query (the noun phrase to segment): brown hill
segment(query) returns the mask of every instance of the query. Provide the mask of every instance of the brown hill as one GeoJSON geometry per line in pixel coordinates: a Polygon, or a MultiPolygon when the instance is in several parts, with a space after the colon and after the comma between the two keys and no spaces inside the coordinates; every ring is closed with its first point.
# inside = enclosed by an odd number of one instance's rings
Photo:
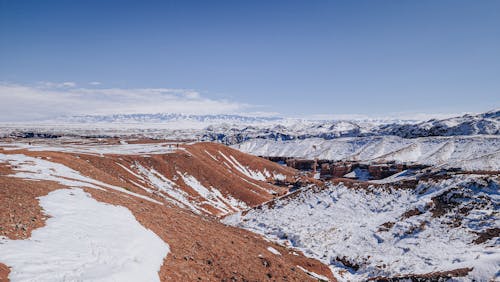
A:
{"type": "MultiPolygon", "coordinates": [[[[68,167],[99,183],[95,185],[102,189],[82,188],[98,201],[126,207],[132,212],[138,222],[155,233],[170,246],[171,251],[166,257],[159,273],[160,281],[316,281],[300,268],[334,279],[328,267],[315,260],[306,258],[302,254],[267,241],[258,235],[220,223],[216,216],[224,215],[249,206],[256,206],[286,192],[284,188],[270,184],[275,178],[294,180],[296,172],[263,159],[248,155],[219,144],[207,143],[170,145],[175,148],[172,152],[157,154],[100,154],[64,151],[55,146],[50,150],[33,150],[29,148],[0,150],[0,154],[20,154],[45,160],[68,167]],[[135,194],[145,196],[160,202],[160,204],[140,198],[135,194]],[[276,255],[269,251],[269,247],[276,249],[282,255],[276,255]]],[[[66,188],[61,182],[44,180],[33,181],[12,176],[22,169],[8,162],[0,162],[0,235],[12,239],[25,239],[31,237],[31,231],[45,225],[46,216],[40,208],[37,198],[57,189],[66,188]]],[[[0,263],[0,281],[8,276],[8,269],[0,263]]],[[[73,176],[62,176],[69,179],[73,176]]]]}

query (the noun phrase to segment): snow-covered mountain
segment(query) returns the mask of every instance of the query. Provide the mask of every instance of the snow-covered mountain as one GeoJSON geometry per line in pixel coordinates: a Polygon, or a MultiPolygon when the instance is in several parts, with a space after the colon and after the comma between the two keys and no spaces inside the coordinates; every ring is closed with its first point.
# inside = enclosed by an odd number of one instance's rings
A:
{"type": "Polygon", "coordinates": [[[124,114],[102,115],[83,115],[62,117],[55,120],[58,121],[62,121],[72,123],[145,123],[158,123],[167,122],[190,121],[205,123],[258,123],[282,120],[278,117],[265,117],[247,116],[231,114],[203,115],[172,113],[159,113],[155,114],[124,114]]]}
{"type": "Polygon", "coordinates": [[[300,140],[279,141],[264,139],[253,139],[232,146],[241,151],[259,156],[272,157],[290,157],[313,160],[313,159],[355,162],[378,163],[387,163],[391,162],[402,163],[412,163],[433,166],[442,166],[460,168],[468,170],[489,170],[496,171],[500,170],[500,135],[474,135],[470,136],[420,137],[411,139],[391,136],[350,137],[327,140],[319,138],[311,138],[300,140]]]}
{"type": "Polygon", "coordinates": [[[380,126],[377,131],[379,135],[393,135],[405,138],[410,138],[430,136],[445,136],[468,135],[485,134],[492,135],[496,135],[500,134],[500,110],[495,110],[489,112],[476,115],[467,115],[439,120],[434,119],[414,124],[390,124],[380,126]]]}
{"type": "Polygon", "coordinates": [[[287,140],[318,138],[329,140],[344,137],[360,137],[390,135],[406,138],[414,138],[432,136],[493,135],[500,135],[500,109],[481,114],[471,115],[438,120],[434,119],[426,121],[406,120],[373,119],[359,120],[315,120],[272,117],[262,117],[235,115],[198,115],[176,114],[136,114],[94,115],[66,117],[55,120],[24,124],[0,124],[0,136],[49,136],[56,135],[126,137],[135,136],[162,139],[188,139],[219,142],[231,145],[254,139],[287,140]]]}
{"type": "Polygon", "coordinates": [[[468,115],[440,120],[432,120],[421,122],[399,121],[360,121],[352,120],[322,121],[292,120],[278,124],[259,126],[239,127],[231,126],[213,126],[206,128],[202,138],[206,140],[216,140],[228,144],[234,144],[245,140],[256,139],[289,140],[314,138],[331,139],[342,137],[355,137],[378,136],[392,135],[404,138],[414,138],[432,136],[490,135],[496,135],[500,134],[500,110],[496,110],[487,113],[475,115],[468,115]]]}

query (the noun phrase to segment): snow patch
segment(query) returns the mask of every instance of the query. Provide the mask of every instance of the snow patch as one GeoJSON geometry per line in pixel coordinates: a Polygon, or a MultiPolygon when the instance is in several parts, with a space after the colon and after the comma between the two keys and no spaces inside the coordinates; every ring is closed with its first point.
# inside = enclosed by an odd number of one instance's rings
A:
{"type": "Polygon", "coordinates": [[[111,205],[96,201],[81,189],[60,189],[39,198],[41,207],[51,217],[46,220],[46,226],[33,231],[31,238],[24,240],[18,240],[0,239],[0,260],[12,268],[9,277],[12,282],[21,281],[130,281],[159,281],[158,272],[163,264],[163,260],[169,252],[169,246],[150,230],[145,228],[138,222],[130,211],[124,207],[111,205]]]}
{"type": "Polygon", "coordinates": [[[328,281],[330,280],[326,277],[322,275],[320,275],[314,272],[308,270],[298,265],[297,266],[297,267],[307,274],[319,280],[320,281],[328,281]]]}
{"type": "Polygon", "coordinates": [[[223,153],[219,151],[220,154],[237,170],[248,177],[252,179],[261,181],[265,181],[266,179],[262,172],[258,171],[254,171],[244,166],[240,163],[232,156],[228,157],[223,153]]]}
{"type": "Polygon", "coordinates": [[[268,249],[267,250],[272,253],[276,255],[281,255],[281,253],[277,250],[274,248],[270,246],[266,248],[268,249]]]}
{"type": "Polygon", "coordinates": [[[170,180],[155,170],[153,169],[148,169],[144,167],[138,163],[135,163],[134,166],[139,172],[142,175],[148,180],[151,186],[165,193],[169,197],[163,197],[168,201],[182,208],[186,208],[187,207],[196,213],[200,214],[201,213],[197,207],[191,202],[187,193],[183,191],[178,187],[176,183],[170,180]]]}
{"type": "Polygon", "coordinates": [[[178,171],[177,173],[180,175],[185,184],[190,187],[198,193],[204,200],[199,203],[202,204],[207,204],[219,210],[222,214],[226,214],[238,210],[247,208],[246,204],[242,202],[237,200],[229,195],[225,198],[220,191],[212,187],[208,188],[202,185],[195,177],[178,171]]]}
{"type": "Polygon", "coordinates": [[[5,150],[11,150],[26,149],[30,151],[49,151],[73,153],[97,155],[113,154],[128,155],[157,154],[166,154],[175,152],[175,151],[184,148],[178,148],[176,143],[158,143],[136,144],[128,144],[122,140],[119,144],[114,145],[108,144],[93,144],[89,143],[77,144],[57,144],[53,142],[49,144],[42,143],[28,144],[19,142],[15,143],[0,143],[0,146],[4,147],[5,150]]]}

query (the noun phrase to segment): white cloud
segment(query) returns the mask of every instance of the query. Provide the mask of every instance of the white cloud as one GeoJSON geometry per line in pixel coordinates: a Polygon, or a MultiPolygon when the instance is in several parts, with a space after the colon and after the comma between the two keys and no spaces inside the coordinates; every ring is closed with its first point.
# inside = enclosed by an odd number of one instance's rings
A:
{"type": "Polygon", "coordinates": [[[88,83],[90,84],[88,85],[97,86],[102,84],[102,83],[97,81],[93,81],[88,83]]]}
{"type": "Polygon", "coordinates": [[[65,115],[99,114],[97,115],[121,113],[177,113],[200,114],[216,114],[241,112],[251,106],[224,100],[217,100],[206,98],[193,90],[158,88],[125,89],[119,88],[98,89],[86,88],[74,88],[72,83],[66,82],[57,84],[46,83],[34,87],[24,85],[0,83],[0,121],[25,121],[49,119],[65,115]]]}
{"type": "MultiPolygon", "coordinates": [[[[384,115],[375,115],[359,114],[320,114],[308,115],[303,117],[304,119],[317,120],[354,120],[361,121],[365,120],[370,121],[395,121],[399,120],[414,121],[423,121],[433,119],[444,119],[459,116],[466,114],[465,112],[461,113],[412,113],[396,112],[394,113],[388,113],[384,115]]],[[[477,113],[472,113],[466,112],[473,115],[477,113]]]]}
{"type": "Polygon", "coordinates": [[[38,83],[40,86],[46,88],[72,88],[76,87],[77,84],[74,82],[66,81],[68,82],[45,82],[46,81],[38,83]]]}

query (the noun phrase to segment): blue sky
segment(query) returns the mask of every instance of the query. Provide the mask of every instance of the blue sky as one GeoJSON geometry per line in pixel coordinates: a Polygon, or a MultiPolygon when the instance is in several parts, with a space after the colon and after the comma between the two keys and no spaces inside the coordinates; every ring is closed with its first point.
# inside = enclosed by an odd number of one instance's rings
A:
{"type": "MultiPolygon", "coordinates": [[[[230,105],[225,111],[246,111],[277,112],[288,115],[339,114],[384,115],[390,113],[452,113],[484,111],[500,107],[500,1],[196,1],[49,1],[0,0],[0,79],[2,86],[0,94],[14,114],[16,106],[26,105],[30,95],[51,97],[44,100],[54,99],[66,93],[78,97],[77,102],[95,104],[103,92],[108,102],[124,96],[109,94],[106,89],[131,94],[136,90],[144,95],[153,95],[143,89],[186,89],[188,99],[195,99],[188,93],[195,93],[199,103],[214,102],[214,112],[220,106],[230,105]]],[[[165,108],[155,107],[155,111],[173,111],[167,104],[165,108]]],[[[144,104],[134,111],[146,110],[149,105],[144,104]]],[[[125,106],[114,110],[132,110],[125,106]]],[[[159,100],[150,99],[155,106],[159,100]]],[[[110,111],[111,104],[102,112],[110,111]]],[[[44,111],[37,107],[32,111],[44,111]]],[[[47,104],[48,109],[56,104],[47,104]]]]}

